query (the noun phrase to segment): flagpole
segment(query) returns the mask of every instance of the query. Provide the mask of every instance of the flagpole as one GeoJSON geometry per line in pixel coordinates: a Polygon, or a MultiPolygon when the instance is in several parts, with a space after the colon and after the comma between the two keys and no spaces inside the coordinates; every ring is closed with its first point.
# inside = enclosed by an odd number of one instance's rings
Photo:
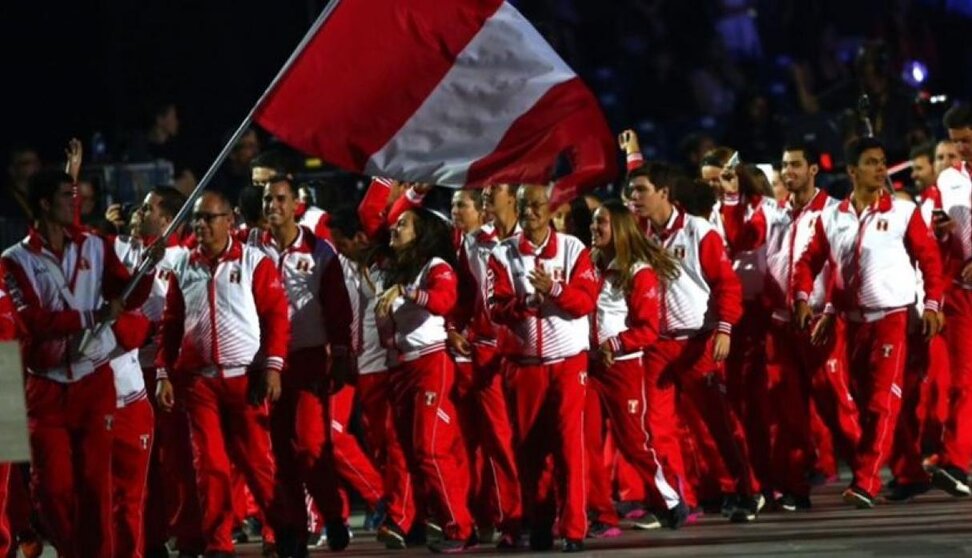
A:
{"type": "MultiPolygon", "coordinates": [[[[226,143],[164,232],[157,242],[164,244],[186,218],[195,202],[228,156],[235,145],[246,132],[252,124],[254,115],[302,53],[306,47],[333,12],[341,0],[330,0],[287,60],[226,143]]],[[[155,263],[151,258],[147,258],[139,264],[136,272],[123,290],[121,296],[123,302],[130,296],[139,282],[155,263]]],[[[93,335],[86,338],[81,348],[82,352],[90,339],[98,337],[108,322],[100,322],[96,327],[93,335]]]]}

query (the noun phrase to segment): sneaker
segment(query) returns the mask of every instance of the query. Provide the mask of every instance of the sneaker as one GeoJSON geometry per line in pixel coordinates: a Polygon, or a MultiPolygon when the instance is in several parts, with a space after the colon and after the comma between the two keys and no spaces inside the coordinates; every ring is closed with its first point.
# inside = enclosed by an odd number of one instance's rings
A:
{"type": "Polygon", "coordinates": [[[660,523],[668,527],[669,529],[676,530],[686,524],[690,515],[690,511],[686,504],[681,500],[676,507],[668,509],[664,512],[662,520],[660,523]]]}
{"type": "Polygon", "coordinates": [[[721,507],[721,514],[727,518],[731,517],[740,501],[740,497],[734,494],[724,495],[721,507]]]}
{"type": "Polygon", "coordinates": [[[399,527],[390,520],[386,520],[384,524],[377,529],[376,539],[380,542],[384,544],[386,549],[404,549],[407,547],[406,542],[406,536],[399,527]]]}
{"type": "Polygon", "coordinates": [[[468,540],[454,539],[444,539],[428,543],[428,548],[432,553],[443,554],[455,554],[462,553],[471,548],[477,545],[476,536],[471,536],[468,540]]]}
{"type": "Polygon", "coordinates": [[[531,529],[529,537],[529,549],[535,551],[548,551],[552,549],[554,545],[554,539],[552,531],[551,529],[531,529]]]}
{"type": "Polygon", "coordinates": [[[955,497],[967,497],[972,493],[967,476],[965,472],[955,467],[948,466],[944,467],[940,467],[936,465],[931,467],[931,472],[932,478],[931,482],[934,487],[938,488],[955,497]]]}
{"type": "Polygon", "coordinates": [[[345,549],[349,545],[351,538],[351,530],[342,519],[327,521],[323,530],[327,537],[327,545],[330,550],[335,551],[340,551],[345,549]]]}
{"type": "Polygon", "coordinates": [[[619,501],[615,506],[618,514],[622,519],[635,520],[643,518],[648,512],[641,502],[633,501],[619,501]]]}
{"type": "Polygon", "coordinates": [[[746,523],[754,521],[757,517],[761,509],[765,503],[765,498],[761,495],[749,496],[739,497],[736,505],[729,517],[730,521],[734,523],[746,523]]]}
{"type": "Polygon", "coordinates": [[[405,536],[405,544],[410,547],[413,546],[425,546],[429,539],[427,535],[428,531],[428,528],[426,524],[421,522],[415,522],[411,529],[405,536]]]}
{"type": "Polygon", "coordinates": [[[512,551],[520,549],[520,539],[519,535],[513,532],[502,532],[496,544],[497,551],[512,551]]]}
{"type": "Polygon", "coordinates": [[[233,543],[237,545],[249,543],[249,537],[245,531],[242,526],[234,528],[232,532],[232,539],[233,543]]]}
{"type": "Polygon", "coordinates": [[[901,483],[893,482],[888,484],[888,489],[885,495],[885,499],[890,502],[898,503],[902,503],[910,501],[915,497],[921,494],[928,492],[932,487],[931,482],[905,483],[901,483]]]}
{"type": "Polygon", "coordinates": [[[562,546],[562,552],[566,553],[570,553],[583,552],[585,549],[583,540],[564,539],[562,546]]]}
{"type": "Polygon", "coordinates": [[[805,511],[809,510],[811,506],[810,498],[807,496],[798,496],[791,494],[784,494],[778,501],[778,505],[780,509],[786,512],[805,511]]]}
{"type": "Polygon", "coordinates": [[[652,513],[648,513],[641,518],[633,521],[632,522],[632,527],[637,530],[651,530],[660,528],[662,524],[658,517],[652,513]]]}
{"type": "Polygon", "coordinates": [[[615,538],[622,535],[621,529],[615,525],[610,525],[600,521],[594,521],[589,525],[587,536],[589,538],[615,538]]]}
{"type": "Polygon", "coordinates": [[[387,504],[384,499],[380,499],[376,504],[373,510],[370,510],[366,513],[363,524],[363,528],[365,532],[376,532],[383,523],[387,514],[387,504]]]}
{"type": "Polygon", "coordinates": [[[852,485],[842,493],[843,502],[854,506],[858,509],[868,509],[873,508],[874,504],[873,497],[866,491],[856,486],[852,485]]]}
{"type": "Polygon", "coordinates": [[[446,537],[444,532],[441,526],[435,523],[431,522],[426,522],[426,537],[428,542],[432,542],[444,540],[446,537]]]}
{"type": "Polygon", "coordinates": [[[475,530],[476,535],[478,540],[479,541],[485,544],[492,544],[497,537],[497,532],[494,526],[485,526],[484,527],[480,527],[475,530]]]}

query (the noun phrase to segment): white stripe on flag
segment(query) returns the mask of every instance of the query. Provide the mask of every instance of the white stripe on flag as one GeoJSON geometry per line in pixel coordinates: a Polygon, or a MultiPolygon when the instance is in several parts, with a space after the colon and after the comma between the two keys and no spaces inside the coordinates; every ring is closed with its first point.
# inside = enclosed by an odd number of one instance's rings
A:
{"type": "Polygon", "coordinates": [[[436,184],[460,187],[465,184],[469,165],[493,152],[512,124],[538,102],[551,87],[576,77],[574,73],[521,14],[505,1],[458,56],[456,62],[419,108],[389,141],[370,157],[365,167],[365,174],[412,180],[424,180],[433,175],[436,184]]]}

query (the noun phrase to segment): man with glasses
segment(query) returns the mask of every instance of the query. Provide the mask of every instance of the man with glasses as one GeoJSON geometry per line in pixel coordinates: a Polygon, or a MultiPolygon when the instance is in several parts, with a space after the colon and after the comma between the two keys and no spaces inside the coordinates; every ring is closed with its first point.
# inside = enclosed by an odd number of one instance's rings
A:
{"type": "Polygon", "coordinates": [[[219,193],[206,192],[195,202],[191,222],[199,245],[178,259],[173,266],[162,319],[161,344],[157,360],[158,402],[163,409],[170,410],[175,400],[169,373],[187,375],[186,401],[192,437],[207,556],[234,556],[232,535],[233,517],[230,457],[246,477],[258,505],[277,534],[277,545],[281,555],[292,556],[298,528],[285,499],[275,488],[275,469],[268,426],[268,402],[276,401],[281,393],[280,373],[287,353],[290,328],[287,297],[273,262],[260,251],[234,240],[230,233],[234,220],[229,202],[219,193]]]}

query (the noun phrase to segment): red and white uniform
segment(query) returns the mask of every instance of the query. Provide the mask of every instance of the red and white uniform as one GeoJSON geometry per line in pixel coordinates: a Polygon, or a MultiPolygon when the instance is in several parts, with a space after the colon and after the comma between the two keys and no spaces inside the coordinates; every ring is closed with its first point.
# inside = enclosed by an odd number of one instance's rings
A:
{"type": "MultiPolygon", "coordinates": [[[[111,556],[113,551],[112,523],[111,460],[116,402],[114,379],[108,361],[117,343],[109,327],[80,353],[83,336],[95,325],[93,316],[103,300],[119,296],[130,276],[105,239],[79,230],[67,230],[63,252],[53,253],[38,232],[32,230],[24,240],[6,250],[2,258],[6,286],[24,329],[22,344],[27,371],[26,398],[33,462],[33,493],[55,547],[62,556],[111,556]]],[[[150,284],[143,280],[127,304],[132,309],[145,300],[150,284]]]]}
{"type": "Polygon", "coordinates": [[[389,226],[394,225],[400,215],[409,209],[421,206],[424,195],[409,189],[403,194],[388,208],[388,200],[390,196],[392,183],[391,179],[381,178],[374,178],[358,207],[358,213],[362,229],[370,238],[374,238],[380,231],[389,226]]]}
{"type": "Polygon", "coordinates": [[[772,211],[774,202],[770,199],[758,195],[749,200],[738,194],[725,194],[722,200],[716,203],[710,217],[710,222],[725,240],[733,268],[740,280],[743,291],[743,300],[754,301],[763,290],[766,268],[766,255],[764,247],[767,236],[767,224],[766,211],[772,211]]]}
{"type": "MultiPolygon", "coordinates": [[[[9,495],[9,489],[11,481],[11,463],[0,463],[0,555],[9,556],[14,548],[14,541],[8,509],[9,495]]],[[[16,339],[17,333],[17,327],[14,308],[10,298],[6,293],[2,278],[0,276],[0,341],[11,341],[16,339]]]]}
{"type": "Polygon", "coordinates": [[[676,393],[681,393],[679,414],[700,441],[717,448],[726,468],[720,483],[731,492],[744,495],[757,494],[759,486],[751,471],[741,423],[728,404],[725,393],[725,369],[712,359],[715,332],[729,334],[742,313],[742,297],[740,283],[727,256],[722,238],[713,226],[704,219],[686,214],[676,207],[663,230],[650,229],[649,234],[680,262],[680,275],[665,286],[659,340],[645,353],[649,423],[655,438],[655,446],[664,461],[663,465],[679,478],[686,491],[684,495],[690,506],[697,504],[687,482],[677,422],[672,420],[676,413],[676,393]]]}
{"type": "Polygon", "coordinates": [[[954,228],[940,241],[944,262],[947,293],[944,309],[947,325],[944,332],[948,346],[949,358],[952,368],[952,391],[954,399],[944,438],[944,451],[940,460],[940,465],[956,467],[966,472],[972,459],[972,345],[969,341],[972,335],[972,282],[962,279],[962,271],[972,260],[972,164],[965,162],[940,172],[937,184],[941,197],[942,208],[954,224],[954,228]]]}
{"type": "Polygon", "coordinates": [[[474,304],[457,304],[450,326],[462,332],[473,348],[471,358],[454,354],[460,382],[465,383],[456,390],[461,396],[459,408],[471,471],[474,511],[480,524],[494,524],[507,533],[516,531],[522,518],[522,501],[513,445],[513,430],[503,389],[502,360],[497,349],[498,326],[490,320],[486,302],[489,290],[488,275],[489,257],[499,242],[495,227],[488,223],[479,230],[462,236],[459,248],[459,283],[460,300],[474,300],[474,304]],[[481,449],[481,459],[477,459],[477,449],[481,449]]]}
{"type": "Polygon", "coordinates": [[[329,226],[330,216],[325,210],[312,205],[303,207],[298,218],[298,226],[305,227],[312,232],[317,237],[326,240],[331,240],[331,235],[329,226]]]}
{"type": "Polygon", "coordinates": [[[299,528],[284,495],[275,492],[275,469],[267,425],[268,411],[266,404],[250,405],[249,369],[282,370],[287,352],[290,327],[287,296],[273,262],[257,249],[242,244],[230,238],[224,251],[212,261],[198,247],[178,259],[173,267],[163,317],[158,364],[158,375],[165,378],[171,370],[174,374],[190,374],[186,403],[189,413],[207,552],[233,552],[232,531],[233,525],[231,475],[228,446],[233,446],[234,462],[245,474],[256,501],[274,530],[299,528]],[[223,427],[228,421],[231,430],[224,434],[223,427]]]}
{"type": "Polygon", "coordinates": [[[610,344],[615,360],[611,366],[594,366],[593,385],[600,395],[610,420],[611,434],[625,460],[635,468],[645,486],[652,490],[655,501],[663,502],[669,510],[680,503],[676,477],[662,468],[648,430],[647,416],[648,410],[646,379],[643,362],[643,350],[657,340],[661,311],[662,289],[654,270],[644,262],[637,262],[631,267],[632,283],[628,293],[618,279],[614,261],[600,275],[600,290],[595,311],[592,316],[592,330],[595,347],[610,344]]]}
{"type": "Polygon", "coordinates": [[[893,439],[893,430],[900,410],[906,341],[908,310],[915,300],[913,259],[917,260],[925,279],[925,304],[927,309],[936,310],[940,307],[943,291],[940,260],[934,240],[914,203],[895,199],[883,192],[874,204],[858,214],[849,199],[824,210],[816,222],[814,236],[794,270],[793,285],[795,300],[808,300],[815,277],[827,260],[832,264],[834,279],[833,298],[836,308],[848,322],[847,361],[851,373],[857,375],[855,396],[861,417],[862,433],[854,466],[854,485],[874,496],[881,487],[878,471],[888,461],[893,439]]]}
{"type": "Polygon", "coordinates": [[[544,243],[535,247],[523,232],[505,240],[494,250],[489,265],[491,295],[488,299],[491,319],[510,330],[508,392],[511,398],[521,465],[520,474],[525,514],[535,529],[552,526],[555,506],[540,501],[540,481],[548,454],[553,453],[556,473],[564,481],[563,508],[560,514],[560,534],[567,538],[581,540],[586,536],[587,489],[586,484],[583,410],[585,406],[590,328],[588,316],[594,309],[598,285],[588,251],[577,238],[550,230],[544,243]],[[555,280],[551,292],[544,297],[537,294],[529,281],[529,273],[536,268],[545,270],[555,280]],[[547,400],[555,401],[555,405],[543,406],[547,400]]]}
{"type": "MultiPolygon", "coordinates": [[[[818,188],[806,206],[796,210],[790,198],[782,202],[775,211],[768,212],[767,265],[763,298],[771,316],[766,339],[768,399],[768,419],[772,425],[770,429],[775,488],[791,495],[809,496],[808,472],[814,462],[810,406],[811,398],[825,423],[837,437],[849,460],[860,436],[857,410],[849,391],[843,330],[845,324],[836,317],[835,330],[825,346],[811,346],[808,333],[795,331],[791,326],[792,291],[790,287],[795,266],[802,256],[813,237],[817,220],[825,209],[840,203],[818,188]]],[[[808,302],[819,320],[821,314],[833,315],[835,311],[829,299],[832,280],[830,264],[826,264],[814,282],[808,302]]]]}
{"type": "Polygon", "coordinates": [[[400,296],[393,303],[389,317],[378,320],[383,344],[392,349],[392,400],[397,434],[413,471],[418,471],[431,505],[439,514],[448,538],[466,541],[472,534],[472,520],[467,507],[467,475],[460,469],[461,459],[454,453],[462,442],[456,412],[451,398],[455,375],[454,365],[445,349],[446,331],[444,322],[456,303],[457,277],[452,267],[441,259],[432,258],[409,285],[404,285],[406,292],[414,294],[415,303],[400,296]]]}

